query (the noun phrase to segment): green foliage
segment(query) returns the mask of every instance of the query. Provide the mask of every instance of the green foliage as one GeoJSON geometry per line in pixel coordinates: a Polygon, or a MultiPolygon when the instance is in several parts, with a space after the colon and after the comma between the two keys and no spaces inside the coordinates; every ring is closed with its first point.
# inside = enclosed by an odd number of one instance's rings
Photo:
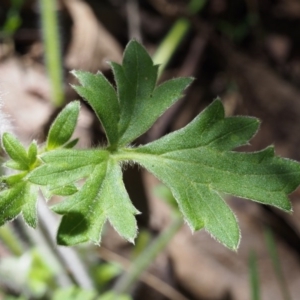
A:
{"type": "Polygon", "coordinates": [[[5,296],[7,297],[3,298],[3,300],[26,300],[26,298],[22,297],[17,297],[9,296],[5,296]]]}
{"type": "Polygon", "coordinates": [[[11,6],[6,13],[6,18],[5,22],[0,30],[0,37],[4,37],[4,38],[12,36],[20,26],[22,22],[21,15],[20,17],[20,12],[24,2],[23,0],[11,0],[11,6]]]}
{"type": "Polygon", "coordinates": [[[70,288],[64,289],[60,289],[55,292],[53,296],[53,300],[83,300],[81,299],[90,300],[130,300],[132,299],[129,295],[121,294],[123,295],[118,295],[111,291],[101,295],[102,296],[97,296],[96,292],[91,290],[84,290],[77,287],[72,287],[70,288]]]}
{"type": "Polygon", "coordinates": [[[51,99],[53,104],[59,107],[63,105],[64,101],[64,89],[63,74],[62,65],[63,67],[61,50],[62,48],[60,43],[61,39],[59,34],[58,23],[58,17],[56,12],[58,1],[56,0],[39,0],[39,5],[41,20],[40,24],[44,43],[43,43],[45,51],[44,50],[45,61],[47,72],[50,80],[51,88],[51,99]]]}
{"type": "Polygon", "coordinates": [[[124,294],[117,294],[112,291],[108,292],[99,297],[100,298],[96,300],[117,300],[115,299],[122,300],[132,300],[132,297],[128,295],[124,294]]]}
{"type": "MultiPolygon", "coordinates": [[[[50,128],[47,139],[46,146],[46,150],[52,150],[65,145],[70,139],[75,129],[79,113],[80,105],[78,101],[74,101],[67,106],[58,116],[50,128]]],[[[71,144],[67,143],[67,148],[69,148],[71,144]]]]}
{"type": "Polygon", "coordinates": [[[111,63],[115,78],[117,90],[107,81],[101,73],[96,74],[80,71],[72,72],[78,79],[81,85],[74,87],[93,109],[98,117],[106,133],[108,143],[105,147],[87,150],[68,149],[73,147],[77,140],[70,140],[74,130],[79,110],[79,102],[73,102],[64,109],[51,126],[45,147],[38,152],[34,143],[26,150],[14,136],[5,133],[2,139],[3,147],[11,159],[5,165],[20,172],[10,176],[2,177],[2,183],[5,187],[0,193],[0,224],[15,218],[20,212],[28,224],[34,227],[36,223],[36,198],[39,185],[47,199],[53,194],[68,196],[65,200],[51,208],[63,217],[58,231],[57,240],[59,244],[68,245],[89,241],[99,244],[104,223],[108,220],[120,235],[132,243],[137,233],[135,215],[139,213],[131,203],[122,179],[122,166],[132,162],[140,164],[162,181],[171,191],[186,221],[193,231],[204,228],[216,239],[231,249],[237,249],[240,238],[240,234],[236,219],[233,213],[220,196],[225,193],[272,205],[289,212],[291,208],[287,195],[300,184],[300,165],[296,162],[275,156],[273,147],[254,153],[233,152],[234,148],[247,144],[259,128],[258,119],[246,117],[235,117],[225,118],[222,102],[217,99],[187,126],[146,145],[133,147],[131,143],[150,128],[157,119],[175,102],[182,96],[183,91],[192,82],[192,78],[179,78],[167,81],[156,87],[158,69],[142,46],[133,40],[126,48],[122,65],[111,63]]]}
{"type": "Polygon", "coordinates": [[[258,268],[257,263],[257,259],[256,255],[254,251],[251,251],[249,257],[248,261],[249,269],[250,286],[251,294],[251,299],[254,300],[259,300],[261,299],[260,294],[260,282],[258,268]]]}
{"type": "Polygon", "coordinates": [[[181,97],[182,91],[192,82],[192,78],[179,78],[168,81],[155,88],[157,77],[158,66],[154,66],[150,57],[146,51],[136,42],[131,42],[125,49],[123,62],[122,66],[116,63],[111,63],[117,86],[117,93],[114,89],[101,73],[95,75],[87,72],[78,71],[72,72],[79,80],[82,86],[74,86],[75,90],[83,97],[87,100],[94,110],[105,130],[109,144],[111,149],[119,148],[127,145],[148,130],[162,113],[181,97]]]}
{"type": "Polygon", "coordinates": [[[290,300],[292,299],[290,295],[289,289],[282,268],[279,256],[275,239],[274,235],[271,229],[267,227],[266,227],[264,231],[265,240],[269,256],[271,260],[273,268],[278,284],[282,297],[282,299],[286,300],[290,300]]]}
{"type": "Polygon", "coordinates": [[[123,272],[122,267],[116,263],[106,262],[108,263],[102,262],[104,263],[98,264],[93,266],[92,271],[93,277],[96,284],[98,290],[103,291],[107,288],[108,284],[112,282],[112,280],[113,280],[123,272]]]}
{"type": "Polygon", "coordinates": [[[3,147],[11,159],[5,165],[6,167],[17,170],[23,171],[15,175],[1,177],[1,181],[3,188],[0,194],[0,225],[3,225],[5,222],[13,219],[22,212],[25,222],[32,227],[36,226],[37,219],[36,210],[36,204],[38,192],[38,187],[25,179],[26,174],[28,174],[35,165],[37,161],[37,148],[35,140],[32,142],[27,151],[17,139],[12,135],[8,133],[4,133],[2,139],[3,147]]]}
{"type": "Polygon", "coordinates": [[[55,285],[54,276],[53,272],[49,266],[45,262],[45,260],[37,249],[33,249],[17,257],[6,257],[1,260],[0,265],[0,278],[2,283],[5,283],[9,286],[13,286],[17,290],[22,290],[24,294],[28,295],[28,300],[30,295],[36,298],[44,296],[49,288],[53,288],[55,285]]]}
{"type": "Polygon", "coordinates": [[[71,287],[69,288],[63,289],[59,289],[55,292],[53,296],[53,300],[79,300],[83,299],[88,300],[94,300],[96,296],[96,294],[94,291],[84,290],[77,287],[71,287]]]}
{"type": "Polygon", "coordinates": [[[184,128],[168,135],[154,142],[136,149],[123,150],[129,153],[133,152],[133,159],[152,173],[170,188],[179,205],[181,211],[192,230],[198,230],[204,227],[217,239],[230,248],[235,248],[239,240],[239,229],[234,215],[222,199],[219,193],[225,193],[254,200],[266,204],[270,204],[287,211],[291,210],[290,203],[286,195],[297,187],[299,178],[299,165],[294,162],[275,157],[273,148],[268,148],[258,153],[244,153],[229,151],[234,147],[243,145],[256,131],[258,127],[258,120],[251,118],[236,117],[224,119],[224,111],[221,102],[217,100],[184,128]]]}

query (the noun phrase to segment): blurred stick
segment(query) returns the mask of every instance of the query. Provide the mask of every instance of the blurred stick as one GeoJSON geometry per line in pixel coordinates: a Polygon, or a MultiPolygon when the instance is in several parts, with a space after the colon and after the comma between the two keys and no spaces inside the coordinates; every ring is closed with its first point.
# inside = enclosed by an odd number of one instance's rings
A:
{"type": "Polygon", "coordinates": [[[128,33],[129,39],[134,39],[140,42],[142,42],[142,38],[140,22],[140,14],[138,2],[137,0],[127,0],[126,5],[127,15],[128,29],[128,33]]]}

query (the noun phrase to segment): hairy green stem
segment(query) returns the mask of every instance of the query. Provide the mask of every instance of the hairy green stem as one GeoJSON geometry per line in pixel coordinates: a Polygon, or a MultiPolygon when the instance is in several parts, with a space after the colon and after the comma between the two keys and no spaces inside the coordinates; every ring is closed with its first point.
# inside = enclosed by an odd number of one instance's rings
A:
{"type": "Polygon", "coordinates": [[[173,220],[169,227],[152,242],[149,247],[147,247],[143,253],[136,259],[129,269],[128,272],[123,275],[116,284],[114,289],[117,294],[124,294],[129,293],[131,289],[140,276],[143,272],[152,262],[155,258],[167,245],[182,225],[182,218],[177,214],[173,216],[173,220]]]}
{"type": "Polygon", "coordinates": [[[56,10],[57,0],[40,0],[41,21],[43,37],[44,41],[45,53],[45,60],[47,69],[51,84],[52,94],[52,100],[55,105],[59,107],[64,103],[64,92],[63,83],[61,54],[60,39],[58,29],[56,10]]]}

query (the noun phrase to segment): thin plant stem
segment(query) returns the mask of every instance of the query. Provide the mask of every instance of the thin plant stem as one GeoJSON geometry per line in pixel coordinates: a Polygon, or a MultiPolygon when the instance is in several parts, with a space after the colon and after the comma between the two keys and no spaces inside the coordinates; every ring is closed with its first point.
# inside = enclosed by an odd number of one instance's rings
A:
{"type": "Polygon", "coordinates": [[[114,289],[117,294],[125,294],[130,292],[133,286],[138,279],[144,271],[152,262],[155,258],[167,245],[183,224],[182,219],[177,213],[173,218],[172,222],[169,227],[152,242],[133,263],[129,269],[128,272],[123,275],[115,285],[114,289]]]}
{"type": "Polygon", "coordinates": [[[64,288],[72,286],[73,282],[68,271],[64,267],[61,262],[54,249],[48,242],[40,228],[34,229],[29,227],[22,221],[22,225],[26,233],[31,241],[37,248],[42,257],[47,257],[47,265],[51,268],[52,272],[56,275],[59,286],[64,288]]]}
{"type": "Polygon", "coordinates": [[[56,246],[56,229],[58,226],[58,221],[51,212],[48,208],[43,198],[39,196],[39,213],[41,225],[44,229],[49,237],[50,247],[55,248],[56,252],[60,258],[67,271],[71,274],[75,281],[78,286],[84,289],[88,289],[90,290],[94,289],[94,285],[86,267],[79,256],[75,248],[68,247],[64,247],[56,246]]]}
{"type": "MultiPolygon", "coordinates": [[[[169,299],[176,300],[189,300],[174,288],[167,283],[146,271],[140,276],[139,280],[158,292],[162,295],[169,299]]],[[[124,271],[128,270],[132,263],[128,260],[122,256],[102,246],[99,249],[100,258],[109,262],[116,263],[122,267],[124,271]]]]}
{"type": "MultiPolygon", "coordinates": [[[[179,18],[174,24],[164,39],[160,44],[153,57],[154,64],[160,65],[158,72],[158,79],[165,69],[168,63],[183,39],[189,30],[191,26],[190,21],[186,18],[179,18]]],[[[188,13],[191,15],[195,14],[201,10],[204,6],[208,0],[191,0],[188,6],[188,13]]]]}
{"type": "Polygon", "coordinates": [[[265,232],[265,239],[267,246],[268,252],[272,262],[273,267],[279,286],[282,296],[284,300],[290,300],[291,298],[287,285],[286,281],[283,274],[282,269],[279,258],[275,241],[274,236],[270,228],[266,228],[264,234],[265,232]]]}
{"type": "Polygon", "coordinates": [[[51,84],[52,96],[52,101],[57,107],[61,106],[64,102],[64,90],[63,85],[62,66],[62,62],[60,42],[60,38],[58,30],[58,25],[56,9],[57,1],[55,0],[40,0],[41,21],[43,38],[44,42],[45,55],[45,59],[47,71],[50,79],[51,84]]]}
{"type": "Polygon", "coordinates": [[[251,295],[251,299],[254,300],[260,300],[260,290],[259,277],[257,265],[257,259],[256,255],[254,251],[251,251],[249,257],[249,271],[251,295]]]}
{"type": "Polygon", "coordinates": [[[188,31],[190,27],[190,23],[187,19],[183,18],[179,18],[175,23],[170,30],[167,35],[161,43],[153,56],[153,60],[154,64],[159,65],[158,76],[159,77],[161,76],[171,58],[175,52],[181,42],[188,31]]]}
{"type": "Polygon", "coordinates": [[[21,256],[23,252],[23,248],[10,224],[6,224],[5,226],[0,227],[0,238],[6,247],[10,250],[13,255],[17,256],[21,256]]]}

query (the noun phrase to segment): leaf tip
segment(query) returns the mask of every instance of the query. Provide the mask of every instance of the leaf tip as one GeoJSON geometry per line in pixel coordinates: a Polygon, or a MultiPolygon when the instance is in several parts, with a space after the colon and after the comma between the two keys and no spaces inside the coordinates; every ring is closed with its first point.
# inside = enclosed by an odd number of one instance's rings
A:
{"type": "Polygon", "coordinates": [[[238,251],[239,245],[235,246],[231,248],[229,248],[231,251],[232,249],[232,251],[237,253],[238,251]]]}
{"type": "Polygon", "coordinates": [[[101,243],[101,239],[97,241],[95,240],[91,240],[94,245],[100,247],[101,243]]]}
{"type": "Polygon", "coordinates": [[[69,246],[69,245],[64,238],[59,235],[57,235],[56,240],[57,245],[62,246],[69,246]]]}
{"type": "Polygon", "coordinates": [[[211,233],[211,232],[206,229],[206,233],[207,231],[211,237],[219,243],[226,247],[230,250],[236,252],[237,252],[240,244],[241,239],[241,235],[240,228],[237,229],[239,229],[238,233],[238,237],[232,237],[224,239],[219,237],[217,237],[211,233]]]}
{"type": "Polygon", "coordinates": [[[79,71],[74,69],[69,72],[76,77],[76,75],[79,71]]]}
{"type": "Polygon", "coordinates": [[[194,225],[191,221],[190,223],[189,221],[185,216],[184,219],[185,224],[187,224],[190,229],[192,234],[193,234],[197,231],[199,231],[204,228],[204,224],[201,220],[201,223],[195,224],[194,225]]]}
{"type": "Polygon", "coordinates": [[[127,240],[134,245],[135,245],[135,238],[128,238],[127,240]]]}
{"type": "Polygon", "coordinates": [[[284,206],[280,206],[276,205],[278,206],[274,205],[274,206],[280,209],[289,214],[292,214],[293,213],[293,209],[290,201],[289,200],[288,198],[287,200],[284,204],[284,206]]]}
{"type": "Polygon", "coordinates": [[[220,102],[222,104],[221,98],[218,96],[212,101],[215,102],[220,102]]]}

